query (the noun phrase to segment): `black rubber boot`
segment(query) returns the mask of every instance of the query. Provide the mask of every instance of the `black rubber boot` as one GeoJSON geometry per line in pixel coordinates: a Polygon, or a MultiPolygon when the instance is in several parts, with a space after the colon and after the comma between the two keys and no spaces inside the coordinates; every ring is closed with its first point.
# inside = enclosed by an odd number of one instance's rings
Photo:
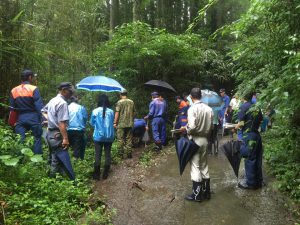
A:
{"type": "Polygon", "coordinates": [[[103,179],[107,179],[109,173],[110,167],[109,165],[105,165],[104,168],[103,174],[102,177],[103,179]]]}
{"type": "Polygon", "coordinates": [[[185,199],[190,201],[201,202],[203,199],[203,181],[201,182],[197,182],[193,181],[193,190],[192,188],[193,193],[189,195],[186,196],[185,199]]]}
{"type": "Polygon", "coordinates": [[[94,166],[93,179],[96,180],[100,180],[100,166],[94,166]]]}
{"type": "Polygon", "coordinates": [[[205,199],[209,200],[211,198],[210,185],[210,180],[209,178],[207,179],[203,179],[203,199],[205,199]]]}

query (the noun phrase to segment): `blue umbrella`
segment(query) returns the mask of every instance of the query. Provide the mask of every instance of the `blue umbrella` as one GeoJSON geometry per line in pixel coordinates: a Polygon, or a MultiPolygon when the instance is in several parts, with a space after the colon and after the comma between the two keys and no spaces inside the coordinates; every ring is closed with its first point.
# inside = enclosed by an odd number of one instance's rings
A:
{"type": "Polygon", "coordinates": [[[125,89],[115,80],[114,79],[103,76],[90,76],[81,80],[76,86],[77,89],[81,89],[90,91],[94,91],[113,92],[119,92],[125,89]]]}
{"type": "Polygon", "coordinates": [[[205,103],[211,107],[220,107],[223,103],[223,101],[221,97],[215,92],[208,90],[201,90],[202,94],[202,96],[201,100],[204,104],[205,103]]]}

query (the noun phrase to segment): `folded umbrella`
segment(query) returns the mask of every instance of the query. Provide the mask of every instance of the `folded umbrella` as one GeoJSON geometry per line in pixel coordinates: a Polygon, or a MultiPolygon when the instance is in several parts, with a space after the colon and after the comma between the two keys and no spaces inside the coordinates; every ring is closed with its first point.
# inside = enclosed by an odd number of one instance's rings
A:
{"type": "Polygon", "coordinates": [[[56,152],[56,155],[59,160],[63,166],[64,171],[65,171],[71,180],[75,180],[75,174],[73,170],[69,154],[67,150],[60,150],[56,152]]]}
{"type": "Polygon", "coordinates": [[[179,162],[179,166],[180,174],[181,176],[187,164],[191,159],[197,151],[199,148],[199,146],[193,141],[185,137],[181,137],[175,142],[176,150],[179,162]]]}
{"type": "Polygon", "coordinates": [[[238,178],[239,166],[240,168],[241,155],[240,153],[241,141],[231,140],[221,146],[221,148],[223,151],[233,169],[234,172],[237,178],[238,178]]]}
{"type": "Polygon", "coordinates": [[[158,80],[151,80],[147,82],[143,85],[148,86],[153,88],[160,89],[169,90],[175,93],[176,93],[176,91],[171,85],[164,81],[158,80]]]}
{"type": "Polygon", "coordinates": [[[119,92],[123,90],[125,90],[118,81],[115,80],[111,78],[103,76],[90,76],[83,79],[78,83],[76,84],[76,88],[90,91],[94,91],[113,92],[119,92]]]}

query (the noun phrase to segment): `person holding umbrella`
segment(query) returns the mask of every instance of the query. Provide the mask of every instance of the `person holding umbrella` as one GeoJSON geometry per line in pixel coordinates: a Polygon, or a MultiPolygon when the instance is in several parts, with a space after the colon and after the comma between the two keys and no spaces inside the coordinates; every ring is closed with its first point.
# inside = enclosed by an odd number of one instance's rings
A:
{"type": "Polygon", "coordinates": [[[166,110],[166,106],[165,102],[160,99],[159,96],[160,96],[158,92],[151,92],[152,100],[149,106],[149,111],[148,115],[144,117],[145,120],[152,119],[152,130],[153,138],[155,142],[156,145],[155,150],[159,151],[162,150],[162,145],[166,142],[165,138],[166,136],[164,132],[165,132],[166,123],[165,118],[166,110]]]}
{"type": "Polygon", "coordinates": [[[128,98],[127,96],[127,92],[125,89],[120,92],[120,99],[117,103],[116,105],[116,109],[114,121],[114,126],[117,130],[117,136],[119,144],[119,153],[122,158],[124,157],[124,154],[126,154],[128,158],[132,158],[132,140],[133,138],[132,133],[132,129],[134,125],[135,106],[133,101],[128,98]]]}
{"type": "Polygon", "coordinates": [[[179,128],[181,132],[186,132],[190,140],[192,139],[199,147],[196,153],[192,157],[190,161],[191,167],[191,179],[193,184],[192,187],[192,194],[186,196],[185,198],[186,200],[199,202],[205,199],[210,199],[210,178],[208,170],[207,159],[207,153],[208,137],[211,131],[212,127],[213,111],[209,106],[205,104],[200,101],[201,97],[201,88],[193,88],[191,91],[191,97],[193,104],[188,111],[188,121],[187,126],[179,128]]]}
{"type": "Polygon", "coordinates": [[[62,173],[63,169],[69,175],[70,179],[74,180],[75,176],[72,167],[69,154],[67,150],[69,146],[69,140],[67,130],[69,116],[67,100],[71,98],[74,93],[73,85],[69,82],[62,82],[58,87],[59,92],[56,97],[52,98],[46,106],[42,110],[43,115],[47,119],[48,123],[47,140],[50,152],[50,177],[55,177],[56,173],[58,172],[62,173]]]}

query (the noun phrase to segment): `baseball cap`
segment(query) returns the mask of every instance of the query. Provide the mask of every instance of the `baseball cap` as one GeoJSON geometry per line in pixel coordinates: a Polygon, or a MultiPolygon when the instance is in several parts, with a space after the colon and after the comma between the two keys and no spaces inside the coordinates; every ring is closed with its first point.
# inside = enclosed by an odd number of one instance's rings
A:
{"type": "Polygon", "coordinates": [[[128,93],[126,89],[122,89],[120,92],[120,94],[127,94],[128,93]]]}
{"type": "Polygon", "coordinates": [[[152,92],[151,95],[153,97],[158,97],[159,95],[159,93],[155,91],[156,92],[152,92]]]}
{"type": "Polygon", "coordinates": [[[33,71],[29,69],[26,69],[22,71],[21,74],[21,78],[27,78],[32,75],[32,76],[36,77],[37,75],[37,74],[33,72],[33,71]]]}
{"type": "Polygon", "coordinates": [[[71,82],[63,82],[59,84],[58,89],[61,90],[68,89],[72,91],[73,93],[75,91],[73,86],[71,82]]]}

